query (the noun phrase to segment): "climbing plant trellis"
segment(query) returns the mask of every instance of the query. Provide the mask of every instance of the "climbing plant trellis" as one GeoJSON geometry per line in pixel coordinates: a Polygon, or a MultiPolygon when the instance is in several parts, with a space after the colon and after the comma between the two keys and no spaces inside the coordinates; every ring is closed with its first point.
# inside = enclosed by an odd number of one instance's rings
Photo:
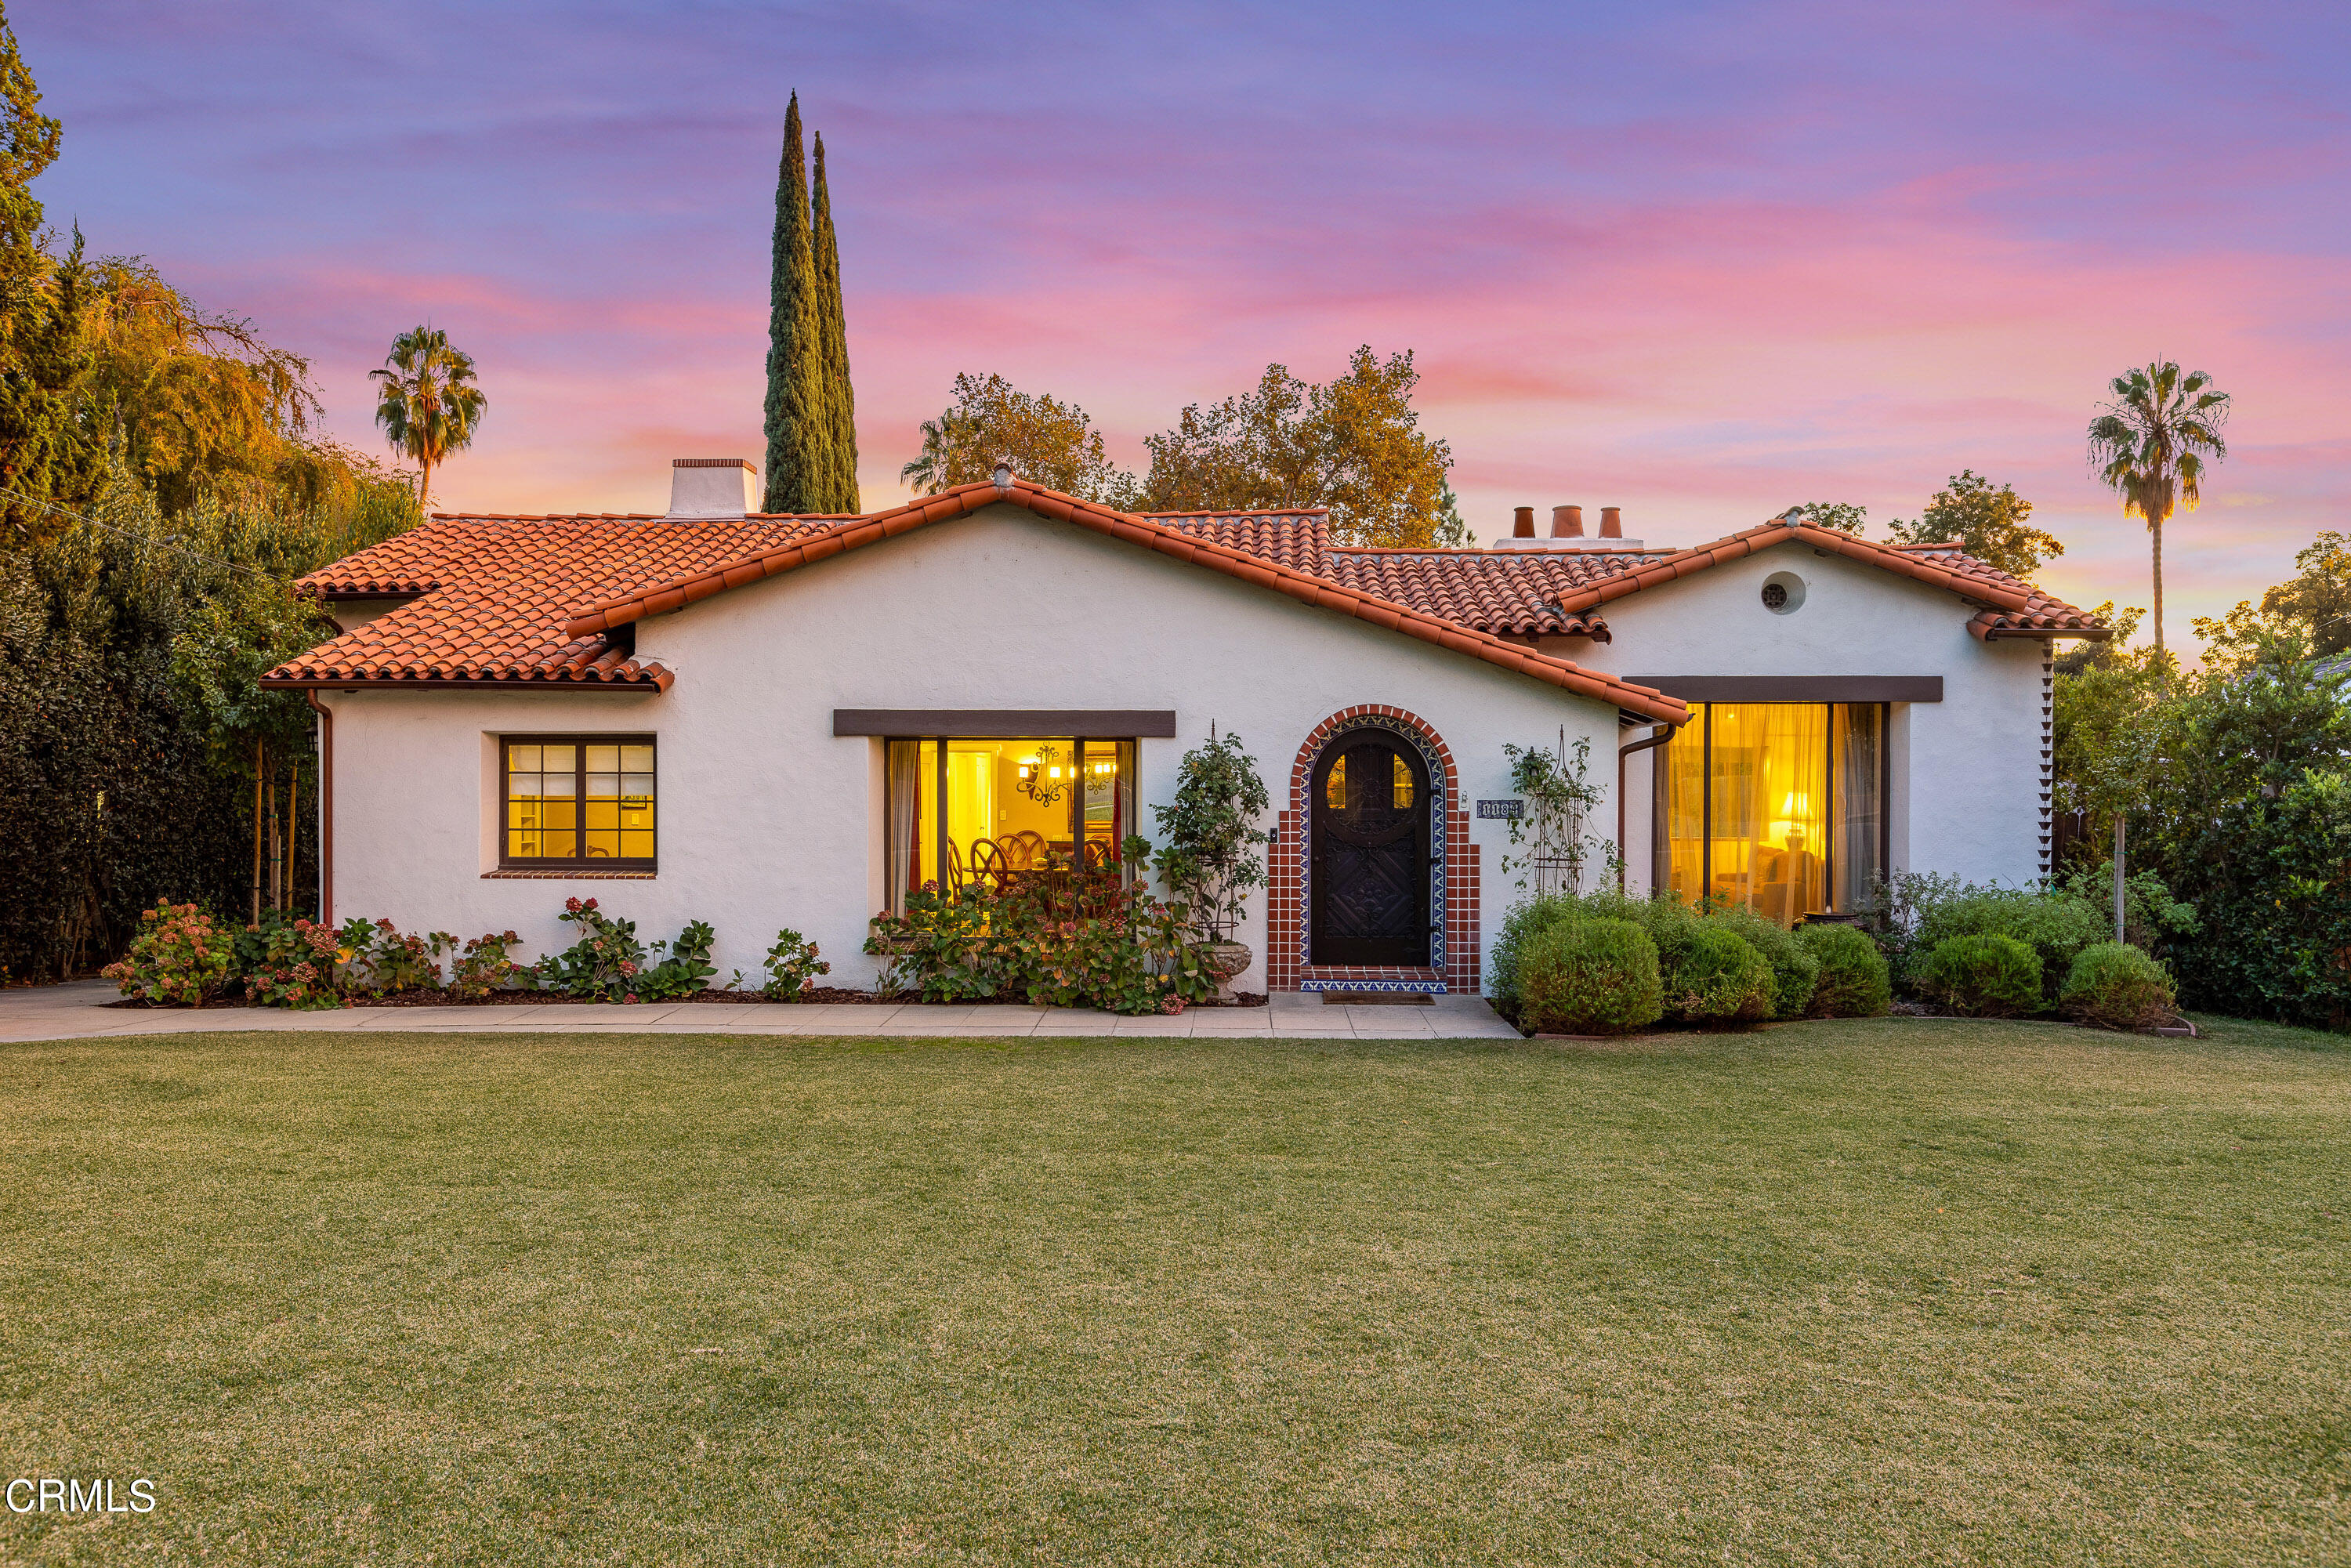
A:
{"type": "Polygon", "coordinates": [[[1519,872],[1518,888],[1540,895],[1573,895],[1594,890],[1614,878],[1622,857],[1614,842],[1586,834],[1585,826],[1592,811],[1600,802],[1600,790],[1586,779],[1590,740],[1579,737],[1571,747],[1562,728],[1557,749],[1506,745],[1503,751],[1511,763],[1511,789],[1528,803],[1525,816],[1508,821],[1511,849],[1500,861],[1505,874],[1519,872]]]}

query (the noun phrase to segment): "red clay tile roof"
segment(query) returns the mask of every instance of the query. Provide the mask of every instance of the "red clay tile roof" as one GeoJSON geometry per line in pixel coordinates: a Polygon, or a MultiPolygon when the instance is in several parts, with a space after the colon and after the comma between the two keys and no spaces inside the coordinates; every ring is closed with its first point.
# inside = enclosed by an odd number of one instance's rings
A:
{"type": "Polygon", "coordinates": [[[1364,591],[1411,604],[1462,624],[1498,633],[1583,635],[1607,640],[1607,626],[1597,615],[1564,612],[1560,601],[1573,592],[1647,559],[1645,555],[1595,551],[1348,549],[1333,549],[1328,556],[1328,575],[1364,591]]]}
{"type": "Polygon", "coordinates": [[[1311,508],[1287,511],[1200,513],[1141,513],[1136,516],[1310,574],[1326,576],[1325,563],[1329,547],[1327,508],[1311,508]]]}
{"type": "Polygon", "coordinates": [[[1656,720],[1678,725],[1688,717],[1686,705],[1657,691],[1529,650],[1409,605],[1402,604],[1170,524],[1077,499],[1016,478],[1001,489],[990,480],[962,486],[894,509],[836,523],[757,554],[588,604],[563,624],[566,636],[582,637],[608,632],[650,615],[668,613],[715,594],[999,503],[1011,504],[1280,591],[1292,598],[1380,625],[1656,720]]]}
{"type": "Polygon", "coordinates": [[[387,683],[412,685],[583,685],[624,689],[666,689],[674,676],[658,664],[640,664],[603,636],[567,634],[562,621],[580,604],[654,583],[831,526],[830,519],[756,517],[737,520],[667,520],[645,515],[434,517],[426,524],[302,579],[297,588],[326,598],[421,595],[267,673],[261,684],[271,686],[387,683]]]}
{"type": "Polygon", "coordinates": [[[407,603],[270,672],[262,684],[277,686],[379,684],[465,686],[559,683],[620,690],[667,689],[672,673],[634,660],[610,634],[616,628],[740,584],[1003,500],[1151,548],[1656,717],[1686,712],[1672,700],[1499,639],[1548,634],[1609,636],[1596,607],[1640,589],[1783,543],[1801,541],[1950,590],[1983,607],[1968,624],[1978,637],[2107,636],[2095,618],[1945,544],[1891,546],[1775,520],[1691,551],[1384,550],[1332,546],[1323,511],[1125,515],[1016,480],[1008,495],[987,481],[870,517],[752,516],[739,520],[674,520],[645,515],[436,517],[425,526],[311,574],[300,586],[325,598],[415,596],[407,603]]]}
{"type": "Polygon", "coordinates": [[[2077,636],[2100,641],[2111,632],[2095,616],[2046,594],[2033,585],[2005,573],[1947,543],[1908,547],[1871,541],[1836,530],[1777,518],[1696,549],[1648,557],[1623,571],[1593,581],[1562,598],[1562,612],[1578,613],[1639,591],[1792,541],[1860,560],[1959,594],[1986,607],[1969,624],[1977,636],[2077,636]]]}

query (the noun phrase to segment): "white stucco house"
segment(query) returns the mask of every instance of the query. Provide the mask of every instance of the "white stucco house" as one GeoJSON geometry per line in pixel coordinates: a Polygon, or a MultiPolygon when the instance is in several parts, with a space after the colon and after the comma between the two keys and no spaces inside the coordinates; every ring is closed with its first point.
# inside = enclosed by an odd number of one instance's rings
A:
{"type": "Polygon", "coordinates": [[[1592,829],[1622,841],[1628,885],[1739,898],[1784,922],[1845,908],[1882,871],[1911,868],[2019,882],[2047,869],[2051,640],[2107,635],[2095,619],[1947,546],[1891,547],[1782,519],[1680,550],[1624,538],[1613,507],[1593,537],[1569,507],[1537,538],[1531,508],[1492,549],[1383,550],[1335,546],[1321,512],[1130,515],[998,476],[867,517],[760,516],[748,463],[681,459],[667,516],[445,516],[305,579],[343,632],[265,676],[265,685],[304,689],[319,713],[323,758],[322,904],[419,930],[516,930],[541,948],[562,945],[564,897],[593,895],[651,936],[710,920],[719,969],[753,972],[779,926],[814,936],[847,986],[870,982],[866,921],[914,886],[1000,875],[1047,857],[1102,856],[1170,798],[1178,758],[1216,727],[1240,735],[1273,792],[1271,880],[1239,935],[1258,954],[1241,988],[1476,990],[1507,902],[1508,746],[1586,742],[1606,803],[1592,829]]]}

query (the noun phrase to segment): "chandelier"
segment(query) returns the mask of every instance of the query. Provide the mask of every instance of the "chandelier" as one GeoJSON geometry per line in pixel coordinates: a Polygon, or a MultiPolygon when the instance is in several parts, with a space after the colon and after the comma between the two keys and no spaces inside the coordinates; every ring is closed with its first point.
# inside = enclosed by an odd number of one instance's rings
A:
{"type": "Polygon", "coordinates": [[[1021,758],[1017,766],[1017,789],[1040,806],[1050,807],[1069,792],[1078,775],[1074,766],[1064,768],[1058,747],[1047,744],[1040,747],[1036,755],[1021,758]]]}

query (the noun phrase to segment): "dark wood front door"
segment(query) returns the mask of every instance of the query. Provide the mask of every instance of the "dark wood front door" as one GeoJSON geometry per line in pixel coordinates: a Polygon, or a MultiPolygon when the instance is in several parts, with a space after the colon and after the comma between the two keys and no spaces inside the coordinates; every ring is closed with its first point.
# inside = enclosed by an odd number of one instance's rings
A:
{"type": "Polygon", "coordinates": [[[1430,961],[1430,805],[1426,765],[1416,748],[1390,731],[1359,730],[1338,737],[1322,753],[1313,773],[1311,818],[1311,962],[1320,965],[1427,966],[1430,961]]]}

